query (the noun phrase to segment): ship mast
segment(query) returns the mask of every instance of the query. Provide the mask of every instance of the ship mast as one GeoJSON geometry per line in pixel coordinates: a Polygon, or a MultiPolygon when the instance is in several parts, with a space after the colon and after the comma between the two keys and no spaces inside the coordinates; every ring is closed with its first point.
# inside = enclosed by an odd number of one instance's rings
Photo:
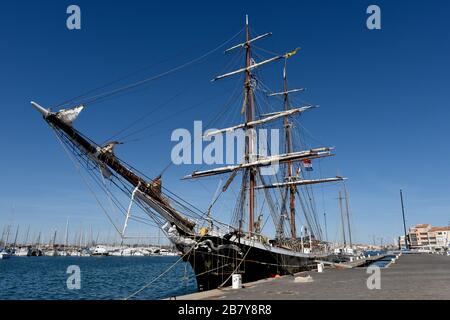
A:
{"type": "MultiPolygon", "coordinates": [[[[296,185],[285,186],[289,191],[289,198],[290,216],[290,220],[291,238],[294,239],[296,238],[296,231],[295,208],[295,201],[296,185]]],[[[288,116],[285,116],[284,121],[285,135],[286,149],[286,153],[292,153],[292,147],[291,126],[288,116]]],[[[290,109],[289,104],[287,83],[286,66],[286,59],[283,71],[284,105],[284,110],[287,111],[290,109]]],[[[289,159],[287,162],[287,173],[286,180],[291,182],[292,176],[292,163],[289,159]]]]}
{"type": "Polygon", "coordinates": [[[346,205],[346,214],[348,230],[349,242],[350,248],[354,247],[353,246],[351,232],[350,214],[349,211],[349,202],[347,190],[344,186],[345,201],[346,205]]]}
{"type": "MultiPolygon", "coordinates": [[[[246,42],[245,46],[246,54],[246,67],[244,87],[245,89],[246,115],[246,122],[249,123],[253,121],[254,107],[254,100],[250,67],[252,62],[251,59],[250,32],[249,30],[248,15],[246,15],[246,42]]],[[[249,223],[248,228],[251,236],[253,232],[254,222],[254,218],[255,196],[254,192],[256,176],[254,167],[250,167],[246,170],[249,170],[249,223]]],[[[253,161],[254,147],[254,136],[253,127],[246,127],[246,135],[245,158],[247,163],[248,163],[253,161]]]]}
{"type": "Polygon", "coordinates": [[[342,193],[343,192],[339,191],[339,196],[338,196],[340,212],[341,214],[341,223],[342,229],[343,243],[345,249],[347,245],[346,244],[345,228],[344,219],[343,207],[342,200],[343,200],[342,193]]]}
{"type": "MultiPolygon", "coordinates": [[[[254,223],[256,206],[255,189],[281,188],[289,191],[290,205],[291,237],[296,239],[295,212],[295,203],[297,186],[340,181],[344,179],[341,177],[309,180],[301,179],[293,176],[293,166],[295,162],[333,156],[332,152],[333,148],[323,147],[300,151],[293,151],[289,117],[305,112],[316,107],[312,105],[290,108],[288,94],[303,91],[303,88],[288,90],[287,85],[286,72],[284,72],[284,88],[283,92],[272,93],[267,96],[284,96],[284,110],[263,115],[259,118],[255,119],[255,107],[253,77],[252,70],[272,62],[284,59],[286,69],[286,59],[294,55],[300,48],[296,48],[292,51],[276,56],[260,62],[255,62],[252,58],[251,44],[273,34],[270,32],[251,38],[248,17],[246,15],[245,36],[245,41],[225,50],[225,54],[238,48],[245,49],[245,65],[241,68],[215,77],[212,81],[221,80],[238,74],[245,73],[243,111],[245,111],[245,119],[244,123],[221,129],[210,131],[203,136],[208,137],[241,129],[245,132],[245,155],[243,163],[236,165],[232,165],[200,171],[196,171],[184,177],[184,179],[194,179],[222,174],[231,173],[226,185],[230,184],[238,171],[243,171],[242,190],[245,200],[248,195],[248,229],[250,237],[256,232],[254,223]],[[261,157],[256,155],[256,126],[284,118],[286,141],[286,154],[261,157]],[[256,185],[256,181],[259,174],[259,167],[269,166],[274,163],[287,163],[288,170],[285,181],[277,183],[256,185]]],[[[241,219],[239,219],[239,230],[243,229],[241,219]]]]}

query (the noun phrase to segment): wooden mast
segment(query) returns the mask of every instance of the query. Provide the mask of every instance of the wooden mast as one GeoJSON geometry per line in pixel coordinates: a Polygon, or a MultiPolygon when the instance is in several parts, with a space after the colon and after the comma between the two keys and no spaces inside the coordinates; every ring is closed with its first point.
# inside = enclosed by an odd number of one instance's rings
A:
{"type": "MultiPolygon", "coordinates": [[[[289,189],[289,195],[290,217],[290,222],[291,238],[294,239],[296,238],[296,231],[295,208],[295,199],[296,185],[291,185],[286,187],[289,189]]],[[[292,153],[292,142],[291,135],[290,124],[288,116],[285,116],[284,121],[285,134],[286,144],[286,153],[292,153]]],[[[285,111],[289,111],[289,104],[287,83],[286,66],[286,59],[283,71],[284,93],[284,107],[285,111]]],[[[291,161],[287,161],[287,181],[291,181],[292,177],[292,165],[291,161]]]]}
{"type": "Polygon", "coordinates": [[[352,242],[351,231],[350,215],[349,210],[349,203],[347,190],[344,185],[344,190],[346,205],[346,213],[348,230],[349,242],[350,248],[352,248],[353,244],[352,242]]]}
{"type": "Polygon", "coordinates": [[[345,229],[344,219],[343,208],[342,201],[343,199],[341,191],[339,191],[339,195],[338,199],[339,201],[339,205],[341,216],[341,220],[342,230],[343,240],[344,248],[346,248],[346,244],[345,229]]]}
{"type": "MultiPolygon", "coordinates": [[[[211,136],[239,129],[245,130],[245,154],[244,163],[237,165],[233,165],[202,171],[195,171],[191,174],[184,177],[184,179],[198,178],[227,173],[233,173],[227,181],[231,181],[238,170],[244,171],[242,182],[244,195],[248,196],[248,229],[251,236],[255,231],[254,221],[255,217],[255,189],[268,188],[281,188],[290,190],[291,232],[292,238],[296,238],[295,213],[295,199],[298,185],[303,185],[344,180],[340,177],[328,179],[306,180],[292,179],[293,162],[305,159],[312,159],[334,155],[330,151],[334,148],[319,148],[298,152],[292,152],[292,140],[290,126],[288,117],[316,107],[311,105],[293,109],[289,108],[288,93],[303,92],[304,88],[287,90],[287,83],[286,76],[284,76],[284,92],[269,93],[268,96],[284,96],[285,110],[278,112],[266,114],[264,118],[255,120],[254,91],[252,84],[252,70],[273,62],[293,56],[300,48],[295,49],[282,55],[276,56],[260,62],[255,62],[251,57],[251,43],[273,34],[269,32],[251,39],[248,18],[246,14],[245,41],[225,50],[225,54],[237,48],[245,48],[245,67],[215,77],[211,81],[216,81],[245,72],[243,109],[245,113],[245,122],[231,127],[208,132],[205,137],[211,136]],[[284,117],[288,153],[283,155],[264,157],[257,157],[256,150],[256,138],[255,127],[258,125],[284,117]],[[288,162],[289,171],[287,175],[287,181],[269,185],[256,186],[256,180],[258,167],[271,165],[275,161],[282,163],[288,162]]],[[[241,220],[239,228],[241,231],[241,220]]]]}
{"type": "MultiPolygon", "coordinates": [[[[252,62],[251,60],[250,39],[250,35],[248,19],[248,15],[246,15],[246,42],[245,46],[246,52],[246,64],[245,81],[244,85],[245,89],[246,115],[246,123],[253,121],[254,106],[253,91],[251,80],[251,76],[250,67],[252,62]]],[[[254,168],[250,167],[249,170],[249,228],[250,235],[252,234],[254,225],[254,215],[255,197],[254,190],[256,177],[254,168]]],[[[247,135],[245,153],[246,161],[249,162],[253,161],[252,157],[254,153],[254,135],[253,128],[249,127],[246,131],[250,133],[247,135]]]]}

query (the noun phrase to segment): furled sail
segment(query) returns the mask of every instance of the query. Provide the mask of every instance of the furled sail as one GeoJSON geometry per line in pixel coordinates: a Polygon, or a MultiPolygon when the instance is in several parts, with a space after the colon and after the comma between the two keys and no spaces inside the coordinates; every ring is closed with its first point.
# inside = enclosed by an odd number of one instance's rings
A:
{"type": "Polygon", "coordinates": [[[230,132],[235,130],[253,126],[266,123],[280,118],[297,114],[304,112],[308,110],[318,106],[307,106],[303,107],[273,113],[264,118],[246,123],[241,124],[231,127],[207,132],[204,137],[209,137],[215,135],[226,132],[230,132]]]}
{"type": "Polygon", "coordinates": [[[268,185],[264,185],[254,187],[257,189],[270,188],[280,188],[290,186],[294,186],[307,185],[323,183],[330,182],[337,182],[345,180],[345,178],[337,176],[338,177],[332,178],[318,179],[304,180],[302,179],[285,182],[279,183],[275,183],[268,185]]]}
{"type": "Polygon", "coordinates": [[[69,125],[72,125],[73,123],[78,117],[81,112],[84,108],[83,104],[74,108],[68,109],[63,109],[59,111],[56,115],[58,118],[64,122],[69,125]]]}
{"type": "Polygon", "coordinates": [[[293,89],[281,92],[277,92],[269,94],[268,95],[269,97],[282,95],[286,95],[291,93],[300,92],[304,91],[306,89],[304,88],[299,88],[297,89],[293,89]]]}
{"type": "Polygon", "coordinates": [[[216,168],[211,170],[199,171],[195,171],[191,174],[184,177],[183,179],[188,179],[197,178],[232,172],[236,170],[245,169],[252,167],[260,167],[267,166],[271,165],[275,163],[282,163],[288,161],[294,161],[309,158],[318,158],[325,157],[334,155],[330,151],[334,148],[317,148],[311,150],[296,152],[285,154],[266,157],[253,162],[245,163],[238,165],[232,165],[224,167],[216,168]]]}

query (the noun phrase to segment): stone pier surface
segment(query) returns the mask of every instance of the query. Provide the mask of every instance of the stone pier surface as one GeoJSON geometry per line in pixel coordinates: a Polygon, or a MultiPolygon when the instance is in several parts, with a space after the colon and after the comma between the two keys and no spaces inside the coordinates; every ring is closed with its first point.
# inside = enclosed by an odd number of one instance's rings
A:
{"type": "Polygon", "coordinates": [[[391,300],[414,299],[425,300],[434,299],[450,299],[450,256],[423,254],[402,254],[397,261],[386,268],[381,268],[381,289],[368,289],[367,280],[372,274],[367,273],[367,268],[339,269],[325,269],[323,273],[311,271],[298,274],[294,276],[285,276],[280,278],[268,279],[245,284],[243,289],[234,289],[228,288],[203,292],[177,297],[178,300],[312,300],[322,299],[343,300],[359,300],[374,299],[391,300]],[[305,277],[311,275],[313,282],[303,281],[294,281],[297,276],[305,277]]]}

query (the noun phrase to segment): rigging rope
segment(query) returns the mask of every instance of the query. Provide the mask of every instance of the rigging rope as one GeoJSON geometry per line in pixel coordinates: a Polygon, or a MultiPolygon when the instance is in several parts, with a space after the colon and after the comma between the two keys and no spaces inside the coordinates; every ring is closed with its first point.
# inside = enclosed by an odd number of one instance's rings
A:
{"type": "Polygon", "coordinates": [[[245,259],[250,251],[253,247],[254,246],[250,246],[246,253],[245,254],[242,259],[233,271],[222,284],[218,286],[218,289],[221,289],[235,273],[240,267],[241,265],[245,260],[245,259]]]}
{"type": "Polygon", "coordinates": [[[133,293],[125,298],[124,299],[124,300],[128,300],[133,297],[135,296],[147,288],[160,278],[167,273],[172,269],[181,261],[188,255],[190,255],[193,250],[195,250],[197,244],[202,240],[204,236],[200,236],[198,240],[195,245],[191,245],[193,246],[184,254],[174,263],[157,277],[153,279],[138,290],[133,293]]]}
{"type": "Polygon", "coordinates": [[[65,146],[56,132],[55,133],[55,134],[58,140],[61,144],[69,157],[69,158],[74,164],[77,170],[77,171],[80,175],[91,193],[92,193],[98,204],[106,215],[115,229],[120,234],[119,230],[116,226],[114,222],[107,212],[105,208],[104,208],[92,189],[85,178],[81,173],[79,166],[77,166],[73,157],[68,151],[65,146]]]}
{"type": "Polygon", "coordinates": [[[118,79],[112,81],[100,86],[90,90],[71,99],[63,101],[53,106],[53,108],[63,107],[67,105],[72,103],[78,99],[88,96],[90,94],[119,82],[137,74],[145,70],[153,68],[153,67],[168,61],[185,53],[185,50],[181,51],[175,55],[161,60],[155,63],[130,73],[118,79]]]}
{"type": "Polygon", "coordinates": [[[81,104],[86,104],[84,105],[92,104],[100,100],[137,87],[171,74],[184,68],[199,62],[208,56],[214,53],[236,38],[243,30],[242,28],[241,30],[229,39],[213,49],[196,58],[189,61],[178,66],[161,73],[139,81],[130,84],[110,91],[92,96],[81,102],[81,104]]]}
{"type": "MultiPolygon", "coordinates": [[[[126,209],[121,205],[119,200],[100,182],[98,176],[90,172],[94,169],[88,168],[89,164],[83,164],[82,160],[77,158],[79,164],[84,168],[91,178],[97,185],[102,191],[106,193],[113,204],[118,208],[120,213],[125,216],[126,209]]],[[[141,217],[137,216],[133,216],[129,218],[131,219],[149,226],[155,227],[156,225],[151,224],[148,219],[141,217]]],[[[68,153],[67,146],[71,145],[73,149],[74,148],[64,135],[61,134],[61,136],[56,135],[62,144],[66,152],[68,153]],[[67,141],[61,141],[62,137],[67,141]]],[[[75,167],[82,177],[84,181],[87,185],[89,190],[93,193],[93,191],[89,186],[79,170],[79,168],[75,162],[72,157],[68,152],[69,158],[74,162],[75,167]]],[[[110,181],[123,192],[126,194],[130,193],[130,191],[121,189],[114,180],[110,181]]],[[[100,202],[100,206],[107,216],[117,230],[117,228],[110,217],[107,213],[104,208],[100,202]]],[[[81,154],[73,154],[76,156],[81,157],[81,154]]],[[[94,197],[98,200],[94,192],[94,197]]],[[[113,176],[117,178],[114,173],[113,176]]],[[[54,134],[57,134],[56,130],[54,134]]],[[[87,158],[86,161],[90,161],[87,158]]]]}
{"type": "MultiPolygon", "coordinates": [[[[222,108],[223,110],[216,115],[206,126],[206,128],[209,128],[225,114],[227,110],[227,107],[231,105],[237,98],[239,95],[237,94],[237,90],[238,86],[236,85],[232,93],[232,94],[228,100],[222,108]]],[[[164,174],[173,164],[171,160],[163,169],[160,174],[164,174]]],[[[195,140],[195,139],[200,137],[196,136],[191,139],[191,140],[187,146],[188,147],[190,147],[195,140]]]]}
{"type": "MultiPolygon", "coordinates": [[[[149,116],[160,109],[160,108],[165,106],[181,95],[181,91],[163,102],[159,104],[153,109],[146,113],[142,116],[139,118],[135,120],[125,127],[114,134],[109,138],[105,140],[103,144],[107,142],[112,140],[129,129],[149,116]]],[[[118,140],[122,140],[119,137],[118,140]]]]}
{"type": "Polygon", "coordinates": [[[128,300],[133,297],[135,296],[147,288],[175,267],[179,262],[183,260],[183,258],[195,247],[192,247],[189,252],[179,258],[178,260],[167,269],[163,272],[157,277],[153,279],[148,283],[142,287],[141,288],[125,298],[124,299],[124,300],[128,300]]]}

